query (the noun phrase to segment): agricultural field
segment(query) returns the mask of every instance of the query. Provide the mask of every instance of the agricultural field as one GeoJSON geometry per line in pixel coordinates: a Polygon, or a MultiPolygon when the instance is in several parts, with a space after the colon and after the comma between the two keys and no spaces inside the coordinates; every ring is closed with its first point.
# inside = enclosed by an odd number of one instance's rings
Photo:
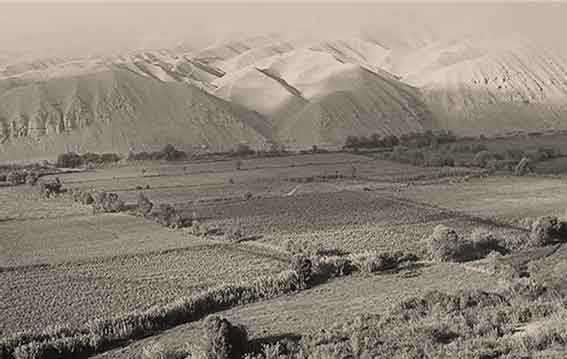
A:
{"type": "Polygon", "coordinates": [[[410,186],[403,188],[399,195],[407,198],[436,205],[441,207],[453,209],[462,213],[492,218],[503,223],[519,223],[526,218],[532,218],[544,215],[553,215],[562,217],[566,215],[564,199],[567,194],[567,180],[560,178],[552,178],[532,176],[521,177],[511,176],[497,176],[481,179],[477,179],[457,184],[442,184],[423,186],[410,186]]]}
{"type": "MultiPolygon", "coordinates": [[[[58,325],[80,326],[95,319],[114,317],[165,305],[226,283],[250,282],[260,277],[275,275],[289,268],[289,253],[285,253],[288,242],[304,242],[319,248],[346,253],[359,253],[365,251],[423,253],[423,241],[440,224],[455,228],[461,236],[468,238],[474,231],[489,231],[500,237],[527,237],[530,224],[522,219],[548,215],[563,215],[562,199],[567,192],[567,185],[561,178],[479,176],[477,170],[454,168],[423,168],[376,159],[370,155],[338,153],[245,159],[238,170],[234,160],[199,162],[150,162],[123,164],[59,175],[64,188],[115,192],[127,205],[122,213],[94,213],[90,206],[74,203],[66,193],[50,199],[41,198],[32,186],[0,186],[0,335],[58,325]],[[225,232],[237,229],[245,240],[233,243],[222,235],[196,235],[191,228],[171,229],[133,213],[140,192],[155,204],[171,204],[183,217],[196,219],[203,228],[225,232]]],[[[421,262],[403,269],[379,274],[360,273],[330,280],[307,290],[222,311],[227,318],[246,325],[254,338],[291,333],[299,334],[365,313],[380,313],[405,298],[434,289],[450,292],[466,288],[491,289],[500,283],[489,274],[468,269],[461,264],[421,262]]],[[[139,357],[146,344],[156,341],[175,346],[194,339],[203,324],[199,321],[176,327],[167,332],[100,355],[109,358],[139,357]]]]}
{"type": "Polygon", "coordinates": [[[0,313],[0,332],[11,332],[27,329],[40,329],[49,325],[66,324],[77,325],[98,317],[105,317],[135,310],[142,310],[158,304],[164,304],[172,301],[179,297],[193,294],[226,281],[248,280],[260,275],[280,272],[286,265],[271,258],[210,244],[181,249],[134,255],[126,255],[55,265],[49,265],[13,268],[0,273],[0,298],[4,309],[0,313]]]}

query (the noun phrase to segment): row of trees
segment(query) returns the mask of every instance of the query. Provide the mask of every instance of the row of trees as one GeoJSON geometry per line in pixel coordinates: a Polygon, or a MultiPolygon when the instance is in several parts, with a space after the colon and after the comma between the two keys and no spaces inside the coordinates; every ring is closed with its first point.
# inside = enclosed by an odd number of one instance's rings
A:
{"type": "Polygon", "coordinates": [[[475,149],[481,151],[465,153],[461,152],[441,151],[417,149],[403,146],[396,146],[390,153],[384,154],[384,158],[400,162],[420,166],[438,167],[445,166],[470,167],[480,167],[491,171],[504,170],[515,171],[516,167],[520,161],[524,160],[525,168],[529,169],[533,164],[560,156],[559,150],[549,147],[541,147],[529,150],[509,149],[502,152],[489,151],[483,147],[479,147],[475,149]]]}
{"type": "Polygon", "coordinates": [[[350,149],[367,148],[391,148],[400,145],[413,148],[434,147],[444,144],[456,142],[458,138],[450,131],[443,131],[445,130],[436,131],[428,130],[422,133],[417,132],[413,133],[404,134],[400,136],[391,135],[381,136],[378,134],[373,134],[369,137],[363,136],[347,136],[345,143],[344,148],[350,149]]]}
{"type": "Polygon", "coordinates": [[[56,162],[56,167],[63,168],[76,168],[91,165],[98,165],[108,163],[114,163],[120,161],[121,157],[115,153],[105,153],[101,154],[93,153],[86,153],[82,155],[73,152],[70,152],[59,155],[56,162]]]}

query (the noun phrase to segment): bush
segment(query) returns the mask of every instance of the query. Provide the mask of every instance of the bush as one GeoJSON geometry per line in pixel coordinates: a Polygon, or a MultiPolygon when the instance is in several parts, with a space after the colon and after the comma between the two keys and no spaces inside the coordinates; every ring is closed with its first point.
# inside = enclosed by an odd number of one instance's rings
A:
{"type": "Polygon", "coordinates": [[[349,258],[351,261],[353,266],[363,273],[374,273],[396,268],[400,262],[401,253],[378,252],[374,251],[366,251],[364,252],[350,255],[349,258]]]}
{"type": "Polygon", "coordinates": [[[540,217],[532,223],[530,235],[530,246],[535,247],[543,246],[559,242],[563,242],[567,240],[567,222],[561,221],[556,217],[552,216],[547,216],[543,217],[540,217]]]}
{"type": "Polygon", "coordinates": [[[217,316],[208,316],[204,322],[203,329],[203,334],[201,344],[201,349],[206,359],[240,359],[247,352],[248,346],[248,335],[245,327],[232,325],[229,321],[224,318],[217,316]]]}
{"type": "Polygon", "coordinates": [[[241,226],[236,224],[231,226],[224,231],[224,235],[225,239],[231,242],[236,242],[240,241],[243,237],[243,231],[241,227],[241,226]]]}
{"type": "Polygon", "coordinates": [[[69,153],[60,154],[57,158],[56,163],[56,167],[63,168],[75,168],[79,167],[83,165],[83,160],[81,156],[77,154],[72,152],[67,152],[69,153]]]}
{"type": "Polygon", "coordinates": [[[313,271],[313,267],[312,260],[308,257],[304,255],[299,254],[293,256],[291,262],[290,266],[291,270],[298,274],[298,280],[300,288],[307,288],[311,283],[313,271]]]}
{"type": "Polygon", "coordinates": [[[463,241],[454,229],[443,225],[439,225],[435,227],[433,233],[424,241],[427,247],[427,251],[431,259],[437,261],[453,261],[459,258],[461,249],[463,244],[463,241]]]}
{"type": "Polygon", "coordinates": [[[137,213],[145,217],[147,217],[150,213],[153,207],[153,203],[141,192],[139,192],[137,198],[137,213]]]}
{"type": "Polygon", "coordinates": [[[494,154],[486,150],[482,150],[484,151],[477,152],[475,155],[473,160],[476,165],[480,167],[486,167],[489,161],[490,160],[495,159],[495,158],[494,154]]]}
{"type": "Polygon", "coordinates": [[[235,148],[232,153],[235,156],[244,156],[251,155],[255,154],[255,151],[251,149],[248,145],[244,144],[238,144],[235,148]]]}
{"type": "Polygon", "coordinates": [[[326,279],[330,278],[341,277],[346,275],[350,275],[355,269],[352,263],[351,259],[344,256],[322,256],[316,259],[314,273],[313,274],[326,279]]]}
{"type": "Polygon", "coordinates": [[[45,198],[51,198],[56,196],[64,192],[62,188],[62,184],[57,176],[54,181],[44,181],[40,182],[39,187],[39,189],[40,197],[45,198]]]}
{"type": "Polygon", "coordinates": [[[157,222],[163,226],[174,229],[180,228],[184,227],[185,223],[185,219],[180,215],[174,207],[168,204],[160,204],[158,212],[151,213],[152,215],[157,222]]]}
{"type": "Polygon", "coordinates": [[[18,185],[25,184],[27,175],[26,172],[22,171],[10,171],[6,176],[6,182],[10,183],[12,185],[18,185]]]}
{"type": "Polygon", "coordinates": [[[187,154],[185,152],[177,150],[173,145],[169,144],[168,144],[161,150],[161,155],[159,159],[164,159],[168,161],[180,160],[183,159],[187,158],[187,154]]]}
{"type": "Polygon", "coordinates": [[[526,157],[522,157],[522,158],[519,162],[515,167],[514,170],[514,174],[517,176],[522,176],[526,174],[527,172],[531,171],[529,158],[526,157]]]}
{"type": "Polygon", "coordinates": [[[499,242],[501,242],[493,233],[486,231],[476,229],[471,235],[470,243],[471,242],[469,259],[478,259],[483,258],[487,256],[492,253],[507,254],[509,251],[499,242]]]}
{"type": "Polygon", "coordinates": [[[124,202],[120,200],[116,193],[110,193],[102,191],[95,191],[92,193],[93,203],[93,213],[117,213],[123,211],[125,207],[124,202]]]}

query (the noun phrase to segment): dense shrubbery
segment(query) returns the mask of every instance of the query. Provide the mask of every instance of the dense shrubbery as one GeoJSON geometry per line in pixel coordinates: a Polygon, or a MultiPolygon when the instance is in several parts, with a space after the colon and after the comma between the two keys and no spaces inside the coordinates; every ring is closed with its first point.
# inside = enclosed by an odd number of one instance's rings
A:
{"type": "Polygon", "coordinates": [[[56,163],[56,167],[63,168],[76,168],[85,166],[100,165],[108,163],[114,163],[120,161],[121,157],[115,153],[105,153],[101,154],[91,153],[86,153],[82,155],[72,152],[61,154],[57,157],[56,163]]]}
{"type": "Polygon", "coordinates": [[[455,142],[458,139],[449,131],[430,131],[430,130],[423,133],[415,133],[405,134],[399,137],[393,135],[389,135],[382,137],[378,134],[374,134],[369,137],[361,136],[347,136],[345,143],[344,148],[348,149],[369,148],[391,148],[399,145],[413,148],[434,147],[443,144],[455,142]]]}
{"type": "Polygon", "coordinates": [[[41,181],[39,184],[39,191],[40,197],[45,198],[51,198],[56,196],[64,192],[64,190],[60,181],[58,177],[57,176],[54,180],[50,181],[41,181]]]}
{"type": "Polygon", "coordinates": [[[8,172],[5,177],[5,181],[12,185],[17,185],[26,184],[35,185],[37,182],[40,176],[39,172],[35,171],[25,170],[16,170],[8,172]]]}
{"type": "Polygon", "coordinates": [[[115,193],[111,193],[103,191],[92,191],[91,195],[93,199],[93,203],[92,204],[94,213],[117,213],[122,211],[125,209],[125,205],[123,201],[119,199],[119,196],[115,193]]]}
{"type": "Polygon", "coordinates": [[[141,192],[139,192],[137,198],[137,203],[136,210],[137,208],[137,213],[142,216],[145,217],[149,216],[150,212],[151,212],[153,207],[153,203],[141,192]]]}
{"type": "Polygon", "coordinates": [[[185,220],[181,214],[171,205],[163,203],[159,205],[159,209],[150,213],[151,217],[155,219],[158,223],[165,227],[174,229],[181,228],[185,226],[185,220]]]}
{"type": "Polygon", "coordinates": [[[400,264],[404,262],[417,260],[417,256],[406,254],[400,251],[396,252],[387,252],[365,251],[365,252],[348,255],[348,258],[351,262],[354,268],[363,273],[375,273],[398,268],[400,264]]]}
{"type": "Polygon", "coordinates": [[[370,148],[378,148],[391,149],[391,151],[384,151],[379,154],[382,158],[418,166],[439,167],[447,166],[470,167],[481,167],[491,172],[503,170],[523,174],[531,171],[534,164],[561,156],[560,151],[552,147],[541,146],[536,148],[521,149],[511,148],[498,152],[490,151],[484,143],[475,143],[475,138],[458,138],[449,132],[436,132],[428,131],[424,133],[405,134],[399,137],[392,136],[382,137],[374,135],[369,138],[349,136],[346,141],[344,148],[349,149],[370,148]],[[524,161],[521,166],[521,171],[515,171],[520,161],[524,161]]]}
{"type": "Polygon", "coordinates": [[[549,216],[541,217],[534,221],[531,227],[530,240],[529,246],[537,247],[567,241],[567,222],[559,220],[557,217],[549,216]]]}
{"type": "Polygon", "coordinates": [[[236,156],[245,156],[254,155],[256,152],[247,145],[245,144],[238,144],[231,153],[231,155],[236,156]]]}
{"type": "Polygon", "coordinates": [[[171,144],[167,144],[161,151],[147,152],[140,152],[136,153],[132,152],[129,154],[127,159],[130,161],[155,160],[164,160],[168,161],[183,160],[188,158],[188,154],[186,152],[178,150],[171,144]]]}
{"type": "Polygon", "coordinates": [[[443,262],[445,261],[460,262],[483,258],[493,251],[501,253],[507,253],[506,249],[494,235],[488,232],[484,232],[480,231],[474,232],[470,239],[463,238],[452,228],[443,225],[439,225],[434,228],[433,233],[424,240],[426,251],[431,260],[443,262]]]}

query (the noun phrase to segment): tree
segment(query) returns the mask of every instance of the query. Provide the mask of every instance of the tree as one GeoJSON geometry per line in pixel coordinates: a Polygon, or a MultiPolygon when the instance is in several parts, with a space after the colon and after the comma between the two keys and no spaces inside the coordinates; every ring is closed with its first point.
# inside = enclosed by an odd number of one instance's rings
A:
{"type": "Polygon", "coordinates": [[[69,153],[60,154],[57,159],[56,164],[57,167],[64,168],[75,168],[79,167],[83,164],[83,160],[81,156],[76,153],[72,152],[67,152],[69,153]]]}

